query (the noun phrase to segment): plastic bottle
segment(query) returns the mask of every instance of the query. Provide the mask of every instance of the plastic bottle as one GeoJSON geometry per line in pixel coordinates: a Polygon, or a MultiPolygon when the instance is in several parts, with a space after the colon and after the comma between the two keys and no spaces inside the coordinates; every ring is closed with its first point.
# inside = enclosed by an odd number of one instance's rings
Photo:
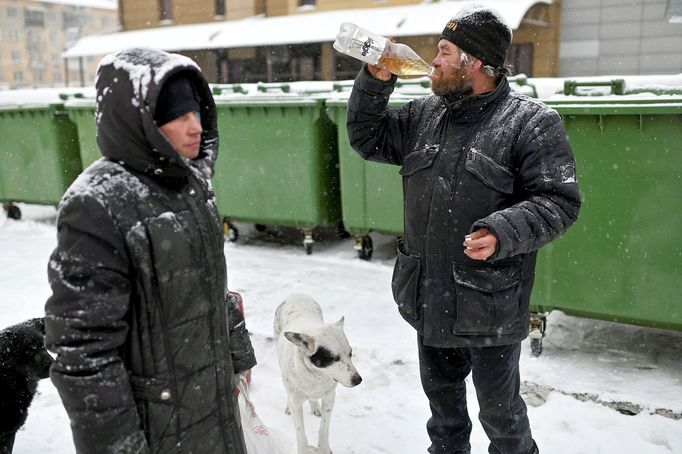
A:
{"type": "Polygon", "coordinates": [[[433,76],[434,68],[425,62],[416,52],[406,45],[398,43],[393,43],[385,37],[373,33],[361,28],[354,24],[345,22],[341,25],[340,30],[333,45],[334,49],[340,52],[372,65],[386,65],[390,72],[399,76],[433,76]]]}

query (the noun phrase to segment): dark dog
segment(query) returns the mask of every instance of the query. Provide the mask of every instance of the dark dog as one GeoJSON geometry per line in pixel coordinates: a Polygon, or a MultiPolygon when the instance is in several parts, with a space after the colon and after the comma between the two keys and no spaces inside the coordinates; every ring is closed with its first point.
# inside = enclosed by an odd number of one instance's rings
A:
{"type": "Polygon", "coordinates": [[[28,409],[36,391],[39,380],[49,376],[49,369],[53,360],[43,345],[44,333],[44,324],[42,318],[35,318],[4,329],[0,332],[0,454],[11,454],[16,432],[26,421],[28,409]]]}

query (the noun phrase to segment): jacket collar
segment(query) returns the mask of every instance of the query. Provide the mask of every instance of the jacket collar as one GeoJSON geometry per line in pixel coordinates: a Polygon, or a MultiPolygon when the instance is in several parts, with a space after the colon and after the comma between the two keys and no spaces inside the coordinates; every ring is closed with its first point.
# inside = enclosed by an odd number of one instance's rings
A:
{"type": "Polygon", "coordinates": [[[499,80],[497,86],[493,91],[483,94],[466,96],[451,103],[447,101],[444,97],[440,97],[447,108],[447,112],[451,119],[463,123],[469,123],[477,121],[488,111],[489,106],[493,105],[496,101],[507,94],[511,90],[506,77],[502,76],[499,80]]]}

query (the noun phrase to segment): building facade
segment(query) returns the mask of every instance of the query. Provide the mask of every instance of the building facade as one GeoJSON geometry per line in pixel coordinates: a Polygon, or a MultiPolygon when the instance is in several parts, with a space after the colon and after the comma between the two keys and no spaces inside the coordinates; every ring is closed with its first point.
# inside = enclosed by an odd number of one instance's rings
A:
{"type": "Polygon", "coordinates": [[[675,4],[682,15],[682,0],[562,0],[562,32],[560,52],[560,75],[565,76],[671,74],[682,73],[682,21],[675,20],[675,4]]]}
{"type": "Polygon", "coordinates": [[[63,60],[61,54],[69,45],[86,35],[97,32],[117,30],[118,24],[116,3],[103,0],[60,1],[0,0],[0,88],[68,86],[70,81],[94,80],[94,74],[97,64],[97,58],[85,59],[83,65],[72,67],[70,71],[66,70],[67,62],[63,60]]]}
{"type": "MultiPolygon", "coordinates": [[[[95,49],[116,50],[118,44],[133,42],[182,53],[197,61],[210,81],[219,83],[284,82],[303,80],[341,80],[353,78],[362,64],[335,51],[331,48],[335,32],[341,22],[363,16],[367,27],[374,31],[390,21],[394,37],[410,46],[428,62],[434,57],[441,28],[467,1],[434,0],[428,3],[418,0],[229,0],[157,0],[147,3],[136,0],[118,0],[123,32],[118,42],[114,35],[109,42],[97,42],[95,49]],[[415,23],[417,14],[426,9],[440,12],[418,19],[429,24],[427,33],[406,33],[401,26],[403,21],[415,23]],[[322,22],[328,27],[325,33],[308,33],[306,40],[296,39],[301,28],[319,29],[322,22]],[[411,9],[400,16],[390,13],[402,8],[411,9]],[[207,35],[202,40],[191,40],[202,32],[207,35]],[[167,30],[170,34],[160,35],[157,30],[167,30]],[[282,22],[290,24],[289,28],[281,27],[282,22]],[[335,13],[335,22],[327,19],[335,13]],[[133,41],[129,35],[139,33],[133,41]],[[186,39],[169,39],[178,35],[186,39]]],[[[513,18],[514,37],[508,60],[514,73],[537,77],[658,74],[674,74],[682,72],[682,12],[682,0],[510,0],[504,3],[492,2],[513,18]]],[[[86,52],[73,51],[82,66],[84,58],[93,59],[92,42],[86,52]]]]}
{"type": "MultiPolygon", "coordinates": [[[[197,60],[211,82],[231,83],[262,82],[284,82],[302,80],[340,80],[354,77],[360,67],[358,61],[335,52],[330,41],[266,45],[220,49],[177,50],[197,60]]],[[[257,15],[276,17],[296,15],[310,15],[313,27],[315,14],[332,11],[386,8],[409,5],[418,6],[419,2],[415,0],[236,0],[158,0],[150,5],[134,0],[118,0],[123,32],[152,28],[237,20],[257,15]]],[[[558,75],[560,4],[540,2],[534,4],[526,13],[518,28],[514,29],[514,39],[509,59],[514,72],[535,76],[549,77],[558,75]]],[[[412,47],[429,62],[435,56],[438,34],[398,37],[400,41],[412,47]]],[[[439,27],[447,22],[449,16],[434,19],[439,27]]],[[[459,6],[453,5],[450,15],[454,15],[459,6]]]]}

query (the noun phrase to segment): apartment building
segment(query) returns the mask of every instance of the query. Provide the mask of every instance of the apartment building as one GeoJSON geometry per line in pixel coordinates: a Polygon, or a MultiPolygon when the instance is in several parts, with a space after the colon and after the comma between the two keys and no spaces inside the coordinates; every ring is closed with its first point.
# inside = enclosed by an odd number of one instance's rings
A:
{"type": "Polygon", "coordinates": [[[83,59],[81,65],[72,65],[67,73],[66,61],[61,57],[64,50],[79,39],[91,33],[116,30],[118,26],[117,6],[114,0],[0,0],[0,88],[68,86],[72,81],[93,80],[97,62],[96,57],[83,59]]]}
{"type": "MultiPolygon", "coordinates": [[[[412,47],[428,61],[434,57],[438,37],[448,19],[468,1],[447,1],[421,2],[414,0],[233,0],[160,0],[143,4],[137,0],[118,0],[122,32],[83,38],[64,54],[79,61],[96,58],[130,45],[145,45],[185,54],[198,62],[211,82],[233,83],[254,82],[283,82],[301,80],[335,80],[352,78],[358,71],[360,63],[333,50],[332,44],[341,22],[351,21],[383,35],[394,37],[412,47]]],[[[494,0],[478,0],[503,10],[514,29],[514,40],[509,59],[517,73],[538,76],[555,76],[558,63],[560,3],[549,0],[516,0],[509,2],[494,0]]]]}

